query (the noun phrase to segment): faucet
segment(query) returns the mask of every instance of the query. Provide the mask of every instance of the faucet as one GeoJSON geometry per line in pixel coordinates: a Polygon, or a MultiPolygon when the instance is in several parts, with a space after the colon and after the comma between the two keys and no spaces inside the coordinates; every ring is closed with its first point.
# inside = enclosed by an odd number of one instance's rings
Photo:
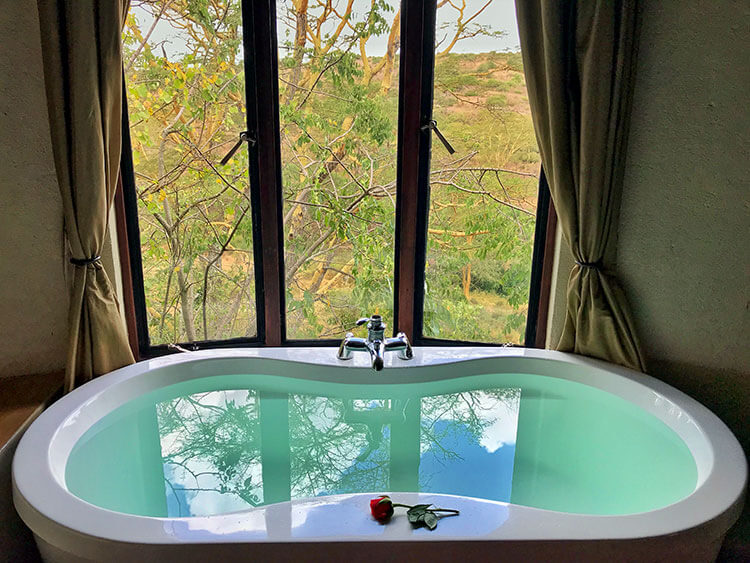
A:
{"type": "Polygon", "coordinates": [[[383,357],[386,352],[393,351],[398,352],[399,359],[406,360],[411,360],[413,356],[412,348],[405,333],[400,332],[394,337],[385,339],[384,334],[386,326],[380,315],[373,315],[368,318],[361,318],[356,323],[357,327],[367,323],[368,335],[366,339],[355,337],[352,332],[347,333],[338,350],[337,356],[338,360],[350,360],[353,352],[365,351],[369,352],[373,368],[377,371],[383,370],[383,357]]]}

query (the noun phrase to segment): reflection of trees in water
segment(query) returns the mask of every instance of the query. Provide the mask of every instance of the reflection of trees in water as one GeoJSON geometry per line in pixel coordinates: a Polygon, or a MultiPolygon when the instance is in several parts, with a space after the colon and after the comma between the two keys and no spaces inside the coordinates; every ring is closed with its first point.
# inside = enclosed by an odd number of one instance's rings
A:
{"type": "Polygon", "coordinates": [[[447,448],[443,444],[460,429],[462,435],[470,434],[476,442],[480,441],[486,429],[505,416],[516,416],[521,390],[517,388],[499,388],[423,397],[421,403],[422,408],[420,449],[422,453],[431,450],[446,461],[460,459],[460,454],[447,448]],[[441,421],[454,421],[449,425],[437,425],[441,421]]]}
{"type": "MultiPolygon", "coordinates": [[[[260,477],[260,450],[257,393],[253,391],[217,391],[176,398],[156,405],[158,416],[166,483],[175,494],[177,501],[181,498],[180,491],[197,493],[207,491],[235,495],[250,505],[256,506],[262,503],[262,485],[260,477]]],[[[186,507],[179,506],[181,515],[186,507]]]]}
{"type": "MultiPolygon", "coordinates": [[[[516,416],[521,390],[516,388],[471,391],[399,400],[379,399],[349,399],[308,395],[289,395],[289,453],[292,498],[338,493],[389,489],[391,431],[395,425],[419,424],[420,452],[432,451],[444,462],[461,459],[460,454],[445,446],[459,433],[479,442],[487,428],[503,418],[516,416]],[[410,401],[420,401],[420,420],[406,420],[405,410],[410,401]],[[448,420],[452,424],[437,424],[448,420]]],[[[195,492],[210,492],[235,495],[251,506],[262,504],[260,424],[257,391],[218,391],[176,398],[157,405],[166,482],[179,500],[178,491],[195,492]]],[[[277,468],[285,473],[288,468],[277,468]]]]}
{"type": "Polygon", "coordinates": [[[346,399],[303,395],[291,395],[289,403],[292,497],[315,496],[324,493],[349,492],[386,486],[388,481],[389,435],[376,419],[380,412],[386,413],[391,411],[381,406],[374,406],[365,415],[376,415],[369,424],[361,419],[357,421],[357,414],[363,414],[361,409],[354,409],[354,401],[346,399]]]}

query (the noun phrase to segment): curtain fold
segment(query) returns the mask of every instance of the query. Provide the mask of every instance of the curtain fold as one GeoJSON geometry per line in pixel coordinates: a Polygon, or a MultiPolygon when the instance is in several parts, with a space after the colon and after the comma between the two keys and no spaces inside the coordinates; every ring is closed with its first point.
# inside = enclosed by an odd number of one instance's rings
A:
{"type": "Polygon", "coordinates": [[[543,166],[564,237],[576,261],[568,282],[566,319],[558,349],[602,359],[643,371],[645,367],[626,299],[613,274],[617,228],[635,64],[638,9],[636,0],[588,0],[584,2],[561,2],[557,0],[515,0],[528,94],[543,166]]]}
{"type": "Polygon", "coordinates": [[[125,0],[38,0],[46,94],[56,172],[63,203],[65,231],[74,267],[69,314],[69,339],[65,387],[66,392],[96,376],[134,362],[114,290],[99,257],[102,251],[119,170],[121,143],[122,77],[121,35],[129,2],[125,0]]]}

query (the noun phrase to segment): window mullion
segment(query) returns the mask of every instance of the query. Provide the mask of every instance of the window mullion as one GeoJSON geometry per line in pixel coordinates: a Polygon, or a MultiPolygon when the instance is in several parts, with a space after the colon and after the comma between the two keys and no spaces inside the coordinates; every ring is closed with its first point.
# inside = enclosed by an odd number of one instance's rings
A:
{"type": "Polygon", "coordinates": [[[427,0],[402,2],[399,111],[396,229],[394,330],[405,332],[413,341],[418,342],[422,335],[424,272],[426,250],[427,216],[429,205],[429,173],[431,130],[426,126],[431,120],[432,108],[435,24],[436,4],[427,0]]]}
{"type": "Polygon", "coordinates": [[[281,345],[285,337],[283,231],[278,99],[277,54],[275,27],[275,2],[271,0],[243,0],[243,18],[246,31],[245,67],[246,73],[248,132],[257,142],[249,146],[250,157],[256,274],[256,296],[258,315],[258,331],[262,343],[273,346],[281,345]]]}

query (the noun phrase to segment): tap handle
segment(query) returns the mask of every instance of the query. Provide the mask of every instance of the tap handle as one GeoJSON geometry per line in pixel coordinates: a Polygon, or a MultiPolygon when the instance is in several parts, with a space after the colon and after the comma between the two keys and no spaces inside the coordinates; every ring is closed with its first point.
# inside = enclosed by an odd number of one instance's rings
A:
{"type": "Polygon", "coordinates": [[[375,314],[370,317],[361,318],[356,321],[356,325],[359,326],[363,325],[367,323],[367,328],[371,330],[384,330],[386,326],[382,320],[382,316],[378,314],[375,314]]]}

